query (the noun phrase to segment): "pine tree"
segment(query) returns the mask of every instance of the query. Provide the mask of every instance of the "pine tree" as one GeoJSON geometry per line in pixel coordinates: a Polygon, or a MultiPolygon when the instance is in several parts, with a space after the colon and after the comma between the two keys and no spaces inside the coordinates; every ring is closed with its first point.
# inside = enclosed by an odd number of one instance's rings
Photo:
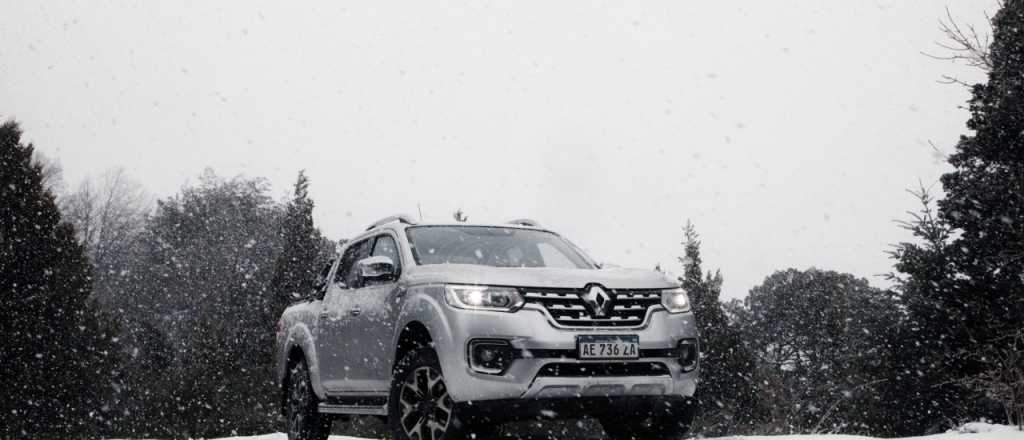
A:
{"type": "Polygon", "coordinates": [[[287,205],[281,229],[284,239],[284,248],[277,261],[274,276],[271,282],[272,289],[277,296],[281,310],[277,310],[278,314],[283,309],[283,305],[299,297],[309,294],[313,287],[322,240],[320,233],[314,226],[312,216],[314,204],[308,195],[309,180],[304,171],[300,171],[295,185],[293,198],[287,205]]]}
{"type": "Polygon", "coordinates": [[[975,404],[980,400],[968,390],[952,384],[983,372],[982,363],[967,360],[964,354],[1018,329],[1024,319],[1024,153],[1024,0],[1007,0],[992,20],[993,40],[987,55],[988,83],[973,86],[969,107],[971,114],[966,126],[973,133],[961,137],[954,153],[948,159],[954,170],[941,177],[946,199],[939,200],[937,216],[920,214],[906,225],[922,243],[900,243],[893,253],[897,271],[903,274],[899,284],[908,315],[909,348],[919,353],[913,371],[919,372],[913,380],[915,391],[927,405],[916,413],[915,426],[919,429],[938,430],[963,417],[995,416],[975,404]]]}
{"type": "Polygon", "coordinates": [[[700,335],[701,355],[701,380],[696,397],[701,411],[699,427],[704,435],[717,435],[745,430],[745,426],[753,421],[755,413],[756,396],[751,384],[754,368],[753,358],[744,347],[739,333],[730,323],[720,302],[721,289],[723,278],[720,271],[703,273],[701,268],[700,241],[694,226],[689,220],[684,229],[684,256],[678,259],[683,264],[684,274],[678,279],[690,296],[700,335]]]}
{"type": "Polygon", "coordinates": [[[41,166],[32,161],[34,145],[21,143],[21,130],[14,121],[0,125],[0,275],[0,308],[5,316],[0,321],[0,333],[4,338],[3,354],[0,358],[0,386],[6,397],[0,405],[0,437],[7,438],[81,438],[96,437],[103,430],[106,417],[103,409],[116,379],[116,348],[112,340],[116,331],[111,322],[98,314],[89,300],[91,289],[90,266],[83,249],[76,241],[73,227],[62,221],[52,194],[44,187],[41,166]]]}
{"type": "Polygon", "coordinates": [[[947,198],[939,201],[939,217],[959,233],[951,245],[959,253],[954,258],[955,273],[960,275],[952,293],[938,298],[955,322],[950,332],[938,335],[954,344],[988,340],[1018,328],[1024,316],[1024,188],[1024,0],[1008,0],[993,19],[993,42],[990,48],[991,67],[987,84],[974,85],[969,107],[972,114],[966,126],[975,133],[961,138],[949,162],[955,169],[941,177],[947,198]]]}
{"type": "Polygon", "coordinates": [[[920,211],[911,213],[911,221],[900,222],[901,227],[909,231],[918,242],[898,243],[890,253],[895,262],[896,273],[888,275],[900,292],[900,302],[906,313],[902,323],[894,331],[895,337],[892,371],[894,378],[884,390],[892,398],[906,399],[905,404],[895,408],[894,435],[916,435],[949,429],[948,422],[970,418],[971,406],[964,403],[977,401],[955,385],[951,372],[955,358],[947,355],[946,348],[947,340],[946,331],[957,326],[956,315],[946,313],[943,298],[954,298],[956,282],[954,256],[959,251],[951,246],[952,228],[936,215],[931,197],[923,187],[919,192],[912,193],[921,203],[920,211]]]}
{"type": "Polygon", "coordinates": [[[699,238],[694,225],[688,219],[684,229],[684,240],[682,243],[684,247],[684,256],[678,259],[684,268],[683,276],[679,279],[683,286],[688,293],[696,309],[698,303],[704,304],[703,281],[703,275],[701,266],[702,262],[700,254],[700,244],[699,238]]]}

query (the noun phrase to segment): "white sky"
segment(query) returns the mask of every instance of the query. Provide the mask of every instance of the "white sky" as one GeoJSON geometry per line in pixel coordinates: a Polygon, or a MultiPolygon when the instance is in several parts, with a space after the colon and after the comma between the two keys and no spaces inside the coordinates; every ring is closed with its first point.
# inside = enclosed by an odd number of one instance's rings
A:
{"type": "Polygon", "coordinates": [[[984,28],[984,12],[995,12],[995,1],[832,1],[506,2],[184,2],[5,2],[0,20],[0,119],[17,118],[40,150],[61,160],[68,183],[123,165],[156,196],[168,197],[208,166],[225,175],[267,176],[283,198],[300,168],[311,175],[317,225],[333,239],[350,236],[378,218],[400,212],[416,213],[419,202],[426,220],[446,220],[460,206],[473,221],[499,221],[528,216],[563,233],[600,260],[633,267],[663,266],[678,273],[682,225],[692,218],[702,236],[705,269],[723,269],[725,297],[740,297],[774,270],[812,266],[849,272],[885,286],[875,275],[891,270],[887,246],[908,236],[892,222],[916,205],[905,189],[934,182],[948,168],[926,143],[930,140],[947,152],[965,130],[967,89],[937,83],[943,73],[981,81],[978,71],[921,56],[942,38],[937,25],[947,5],[958,20],[984,28]]]}

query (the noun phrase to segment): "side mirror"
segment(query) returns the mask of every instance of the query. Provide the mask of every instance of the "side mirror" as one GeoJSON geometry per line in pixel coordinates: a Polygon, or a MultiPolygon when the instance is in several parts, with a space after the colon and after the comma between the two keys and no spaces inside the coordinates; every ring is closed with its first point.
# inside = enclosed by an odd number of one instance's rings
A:
{"type": "Polygon", "coordinates": [[[386,256],[374,256],[357,261],[358,274],[363,282],[382,281],[387,281],[393,279],[396,275],[395,265],[392,259],[386,256]]]}

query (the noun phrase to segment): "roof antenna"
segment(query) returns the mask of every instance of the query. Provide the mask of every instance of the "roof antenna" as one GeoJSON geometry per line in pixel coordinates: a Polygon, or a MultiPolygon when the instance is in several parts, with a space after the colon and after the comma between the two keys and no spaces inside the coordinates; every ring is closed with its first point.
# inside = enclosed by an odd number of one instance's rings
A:
{"type": "Polygon", "coordinates": [[[419,215],[419,221],[422,222],[423,220],[422,210],[421,207],[420,203],[417,203],[417,207],[419,215]]]}

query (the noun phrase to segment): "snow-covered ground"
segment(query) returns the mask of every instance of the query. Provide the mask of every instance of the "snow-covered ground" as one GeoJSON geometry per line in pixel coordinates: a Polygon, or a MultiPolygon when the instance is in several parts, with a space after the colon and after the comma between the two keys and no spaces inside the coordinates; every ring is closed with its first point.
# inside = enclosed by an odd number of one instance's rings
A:
{"type": "MultiPolygon", "coordinates": [[[[1024,432],[1010,426],[981,423],[969,423],[957,430],[935,435],[907,438],[917,440],[1024,440],[1024,432]]],[[[824,434],[822,435],[791,435],[769,436],[739,436],[722,438],[721,440],[864,440],[874,440],[870,437],[824,434]]],[[[223,438],[218,440],[287,440],[287,435],[280,433],[255,436],[223,438]]],[[[329,440],[368,440],[357,437],[340,436],[331,436],[329,440]]]]}
{"type": "MultiPolygon", "coordinates": [[[[219,439],[211,439],[214,440],[287,440],[287,435],[282,433],[272,433],[274,434],[269,434],[254,436],[231,437],[219,439]]],[[[357,437],[341,436],[331,435],[328,440],[367,440],[357,437]]]]}
{"type": "MultiPolygon", "coordinates": [[[[901,440],[911,439],[916,440],[1024,440],[1024,433],[1016,428],[1011,426],[982,423],[969,423],[958,429],[934,435],[915,437],[909,437],[901,440]]],[[[729,440],[859,440],[875,440],[871,437],[824,434],[822,435],[790,435],[768,436],[746,436],[728,437],[729,440]]]]}

